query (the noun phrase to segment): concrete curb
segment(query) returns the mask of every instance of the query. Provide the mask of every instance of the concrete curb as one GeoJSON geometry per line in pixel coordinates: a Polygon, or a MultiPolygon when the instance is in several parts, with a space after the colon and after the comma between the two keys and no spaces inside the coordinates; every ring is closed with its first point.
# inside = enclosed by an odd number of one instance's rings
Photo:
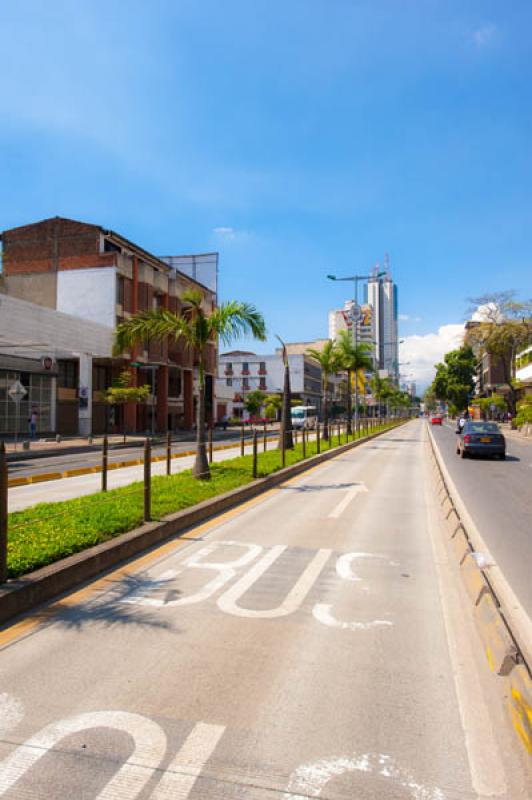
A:
{"type": "Polygon", "coordinates": [[[511,719],[520,741],[528,752],[532,754],[532,622],[512,591],[501,571],[496,565],[480,533],[473,522],[444,462],[431,430],[427,428],[437,483],[439,501],[443,508],[452,545],[467,592],[473,605],[474,616],[490,669],[504,680],[503,689],[511,719]],[[482,568],[478,566],[475,556],[481,554],[486,566],[482,568]]]}
{"type": "Polygon", "coordinates": [[[14,617],[79,585],[173,536],[248,500],[311,468],[342,454],[386,433],[405,422],[401,422],[388,428],[311,457],[226,493],[170,515],[159,522],[149,522],[133,530],[9,582],[0,589],[0,624],[7,622],[14,617]]]}

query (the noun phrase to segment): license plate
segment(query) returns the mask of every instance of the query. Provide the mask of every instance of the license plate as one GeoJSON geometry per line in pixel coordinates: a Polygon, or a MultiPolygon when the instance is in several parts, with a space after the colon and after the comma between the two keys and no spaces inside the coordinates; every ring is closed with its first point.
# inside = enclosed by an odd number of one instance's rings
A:
{"type": "Polygon", "coordinates": [[[489,443],[491,442],[491,438],[489,437],[481,437],[480,440],[483,443],[489,443]]]}

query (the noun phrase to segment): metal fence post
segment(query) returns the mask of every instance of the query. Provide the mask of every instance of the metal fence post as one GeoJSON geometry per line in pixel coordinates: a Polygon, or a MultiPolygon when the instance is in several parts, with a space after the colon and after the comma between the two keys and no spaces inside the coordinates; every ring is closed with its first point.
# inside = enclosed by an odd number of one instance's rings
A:
{"type": "Polygon", "coordinates": [[[307,429],[303,428],[302,433],[302,456],[304,460],[306,457],[306,430],[307,429]]]}
{"type": "Polygon", "coordinates": [[[253,454],[252,463],[253,479],[257,478],[257,449],[258,439],[257,430],[254,430],[253,435],[253,454]]]}
{"type": "Polygon", "coordinates": [[[171,475],[171,462],[172,452],[171,431],[167,431],[166,448],[166,472],[167,476],[171,475]]]}
{"type": "Polygon", "coordinates": [[[321,446],[320,437],[320,424],[318,421],[316,428],[316,440],[317,449],[316,451],[318,455],[321,451],[320,444],[321,446]]]}
{"type": "Polygon", "coordinates": [[[341,425],[339,421],[337,424],[337,432],[338,446],[342,445],[341,444],[341,425]]]}
{"type": "Polygon", "coordinates": [[[102,449],[102,463],[101,486],[101,491],[103,492],[107,491],[107,483],[108,461],[108,437],[104,436],[103,440],[102,449]]]}
{"type": "Polygon", "coordinates": [[[144,521],[146,522],[151,520],[151,442],[147,437],[144,447],[144,521]]]}
{"type": "Polygon", "coordinates": [[[265,453],[267,450],[267,427],[266,423],[264,423],[263,430],[263,449],[265,453]]]}
{"type": "Polygon", "coordinates": [[[241,448],[241,456],[244,456],[245,449],[244,440],[244,426],[242,423],[241,428],[241,438],[240,436],[241,442],[240,440],[241,448]]]}
{"type": "Polygon", "coordinates": [[[285,440],[285,433],[284,426],[281,425],[281,430],[280,428],[281,436],[281,449],[282,467],[284,468],[286,464],[285,440]]]}
{"type": "Polygon", "coordinates": [[[297,447],[298,441],[298,436],[297,429],[294,429],[293,432],[294,439],[294,443],[297,447]]]}
{"type": "Polygon", "coordinates": [[[213,459],[213,430],[212,425],[210,425],[208,431],[208,445],[209,459],[209,463],[212,463],[213,459]]]}
{"type": "Polygon", "coordinates": [[[8,476],[7,457],[4,443],[0,441],[0,583],[7,581],[7,551],[8,529],[8,476]]]}

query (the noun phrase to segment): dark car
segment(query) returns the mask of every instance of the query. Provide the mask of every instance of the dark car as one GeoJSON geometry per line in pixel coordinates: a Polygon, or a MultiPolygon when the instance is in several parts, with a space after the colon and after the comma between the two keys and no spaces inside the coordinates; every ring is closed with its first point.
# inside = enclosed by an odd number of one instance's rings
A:
{"type": "Polygon", "coordinates": [[[470,455],[475,455],[498,456],[503,460],[506,456],[506,444],[504,436],[501,432],[497,424],[493,422],[471,421],[467,421],[457,439],[456,453],[463,458],[470,455]]]}

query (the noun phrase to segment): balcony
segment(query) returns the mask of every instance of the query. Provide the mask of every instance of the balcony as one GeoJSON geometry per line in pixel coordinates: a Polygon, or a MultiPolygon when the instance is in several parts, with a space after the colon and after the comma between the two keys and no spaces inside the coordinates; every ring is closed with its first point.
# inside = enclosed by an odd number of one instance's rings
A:
{"type": "Polygon", "coordinates": [[[224,375],[229,377],[234,375],[233,370],[232,368],[225,368],[224,373],[224,375]]]}
{"type": "Polygon", "coordinates": [[[260,376],[264,376],[267,375],[267,370],[265,369],[259,369],[258,371],[258,375],[260,376]]]}
{"type": "Polygon", "coordinates": [[[249,376],[250,374],[250,370],[248,369],[242,369],[241,374],[241,375],[245,376],[249,376]]]}

